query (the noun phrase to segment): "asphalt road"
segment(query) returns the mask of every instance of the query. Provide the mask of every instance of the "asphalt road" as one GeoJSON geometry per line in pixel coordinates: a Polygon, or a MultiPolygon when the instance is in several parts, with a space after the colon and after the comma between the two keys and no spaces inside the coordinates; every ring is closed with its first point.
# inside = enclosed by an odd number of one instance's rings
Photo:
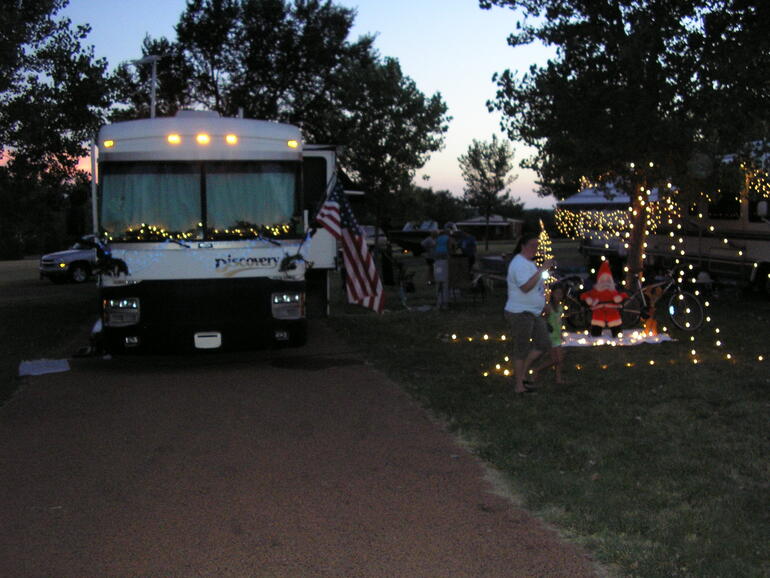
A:
{"type": "Polygon", "coordinates": [[[178,357],[73,358],[69,372],[23,378],[22,387],[0,411],[0,575],[17,577],[160,576],[595,576],[597,571],[584,552],[566,542],[498,492],[483,465],[393,383],[363,361],[360,353],[338,339],[322,322],[311,324],[310,343],[303,349],[178,357]]]}

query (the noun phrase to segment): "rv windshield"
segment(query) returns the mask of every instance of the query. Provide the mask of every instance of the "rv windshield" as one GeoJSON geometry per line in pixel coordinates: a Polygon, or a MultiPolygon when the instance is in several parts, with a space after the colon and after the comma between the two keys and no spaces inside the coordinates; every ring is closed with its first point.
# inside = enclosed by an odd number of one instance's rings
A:
{"type": "Polygon", "coordinates": [[[168,239],[202,239],[209,240],[291,236],[296,233],[297,179],[298,165],[289,163],[251,162],[163,163],[134,162],[128,163],[106,163],[101,166],[100,191],[101,227],[113,240],[136,241],[156,241],[168,239]]]}

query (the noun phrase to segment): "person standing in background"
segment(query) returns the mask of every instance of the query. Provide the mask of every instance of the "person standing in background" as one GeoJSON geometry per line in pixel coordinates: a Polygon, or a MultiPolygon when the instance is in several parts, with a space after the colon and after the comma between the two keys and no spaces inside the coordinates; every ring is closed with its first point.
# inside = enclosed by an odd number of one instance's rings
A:
{"type": "Polygon", "coordinates": [[[434,248],[434,277],[437,289],[437,307],[440,309],[448,309],[450,292],[449,281],[450,281],[449,260],[451,255],[454,251],[454,241],[447,229],[442,229],[436,238],[436,244],[434,248]]]}
{"type": "Polygon", "coordinates": [[[434,252],[436,244],[436,239],[438,235],[438,230],[432,230],[428,236],[421,242],[421,246],[424,252],[424,256],[428,269],[428,278],[427,285],[433,285],[435,281],[434,274],[434,252]]]}
{"type": "Polygon", "coordinates": [[[476,238],[471,234],[467,232],[459,232],[460,237],[459,246],[463,255],[467,257],[468,263],[468,270],[472,271],[476,260],[477,244],[476,238]]]}

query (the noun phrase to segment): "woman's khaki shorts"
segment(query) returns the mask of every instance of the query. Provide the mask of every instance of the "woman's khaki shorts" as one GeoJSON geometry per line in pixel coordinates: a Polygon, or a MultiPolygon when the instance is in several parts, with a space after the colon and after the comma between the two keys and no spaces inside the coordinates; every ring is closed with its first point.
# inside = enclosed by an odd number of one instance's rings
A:
{"type": "Polygon", "coordinates": [[[510,326],[511,330],[511,339],[513,346],[513,359],[519,360],[525,359],[532,349],[542,352],[548,351],[551,347],[548,329],[544,318],[527,312],[517,313],[512,313],[505,310],[504,315],[510,326]]]}

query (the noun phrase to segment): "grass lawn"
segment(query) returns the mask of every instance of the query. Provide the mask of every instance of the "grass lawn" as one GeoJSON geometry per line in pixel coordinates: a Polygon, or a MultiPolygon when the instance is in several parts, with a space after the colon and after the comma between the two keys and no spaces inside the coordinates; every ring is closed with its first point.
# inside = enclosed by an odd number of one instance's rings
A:
{"type": "Polygon", "coordinates": [[[482,302],[460,299],[449,312],[419,311],[434,301],[420,259],[406,259],[406,265],[417,272],[417,293],[408,294],[407,311],[393,294],[386,305],[389,310],[380,317],[358,308],[336,303],[330,323],[365,352],[366,356],[459,433],[471,440],[477,453],[507,475],[524,505],[593,552],[605,564],[627,576],[770,576],[767,529],[770,525],[768,494],[768,410],[770,406],[770,302],[764,297],[748,298],[735,291],[724,293],[708,307],[712,322],[694,335],[671,333],[676,342],[628,347],[568,348],[564,386],[554,385],[552,375],[543,375],[541,392],[522,396],[513,393],[513,380],[494,367],[506,368],[507,343],[499,339],[506,330],[502,315],[506,289],[499,287],[482,302]]]}

